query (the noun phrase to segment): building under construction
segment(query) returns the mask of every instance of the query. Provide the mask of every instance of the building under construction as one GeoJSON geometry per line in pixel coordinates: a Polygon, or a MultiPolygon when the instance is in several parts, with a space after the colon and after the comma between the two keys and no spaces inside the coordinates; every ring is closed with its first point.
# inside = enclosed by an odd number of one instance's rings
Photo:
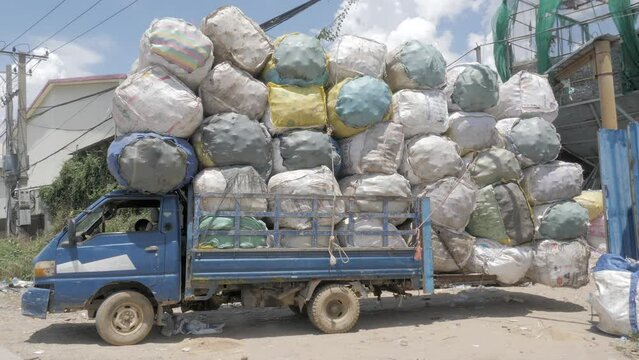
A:
{"type": "Polygon", "coordinates": [[[625,128],[628,123],[639,118],[639,39],[636,28],[636,23],[639,0],[504,0],[495,15],[493,26],[493,51],[497,69],[502,80],[506,80],[521,69],[548,75],[560,106],[559,116],[554,123],[562,139],[563,150],[561,157],[571,161],[577,161],[583,165],[586,178],[585,187],[599,188],[599,168],[597,138],[597,130],[603,127],[625,128]]]}

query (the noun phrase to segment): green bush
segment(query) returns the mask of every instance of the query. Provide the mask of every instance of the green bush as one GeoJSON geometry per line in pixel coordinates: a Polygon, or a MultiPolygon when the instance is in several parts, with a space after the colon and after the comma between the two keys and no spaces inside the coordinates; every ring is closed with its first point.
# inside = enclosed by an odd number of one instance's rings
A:
{"type": "Polygon", "coordinates": [[[19,239],[15,238],[5,239],[0,239],[0,280],[16,277],[23,280],[31,280],[33,277],[33,269],[32,260],[53,236],[53,234],[45,234],[29,239],[19,239]]]}
{"type": "Polygon", "coordinates": [[[56,224],[62,224],[61,220],[86,207],[103,195],[118,187],[116,181],[108,171],[106,159],[108,144],[102,144],[98,147],[77,153],[72,158],[65,162],[58,176],[51,185],[41,188],[39,195],[49,210],[56,224]]]}

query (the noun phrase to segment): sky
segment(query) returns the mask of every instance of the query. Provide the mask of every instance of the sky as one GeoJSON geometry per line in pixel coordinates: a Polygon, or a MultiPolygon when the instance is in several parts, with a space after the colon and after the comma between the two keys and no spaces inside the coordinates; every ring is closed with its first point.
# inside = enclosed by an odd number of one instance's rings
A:
{"type": "MultiPolygon", "coordinates": [[[[203,17],[220,6],[229,4],[237,6],[258,23],[265,21],[304,2],[306,0],[238,0],[222,1],[182,0],[140,0],[129,8],[83,36],[50,55],[48,60],[37,65],[27,82],[29,105],[48,79],[105,74],[127,73],[137,55],[140,37],[153,19],[163,17],[177,17],[198,25],[203,17]]],[[[491,41],[490,22],[500,0],[359,0],[350,10],[342,26],[341,33],[364,36],[386,43],[390,49],[409,39],[419,39],[437,46],[449,62],[454,60],[479,43],[491,41]]],[[[14,46],[21,51],[32,51],[37,54],[41,54],[67,42],[127,5],[132,0],[103,0],[67,28],[54,36],[38,48],[34,48],[78,15],[94,4],[95,0],[67,0],[48,16],[18,39],[9,49],[14,46]]],[[[6,2],[0,15],[0,41],[10,42],[62,0],[23,0],[6,2]]],[[[315,34],[322,28],[330,24],[346,2],[341,0],[322,0],[317,4],[270,31],[269,35],[274,37],[291,32],[315,34]]],[[[492,63],[492,49],[488,47],[483,50],[484,62],[492,63]]],[[[7,56],[0,56],[1,70],[11,59],[7,56]]],[[[473,52],[465,60],[474,61],[473,52]]],[[[31,63],[28,68],[34,67],[35,63],[31,63]]]]}

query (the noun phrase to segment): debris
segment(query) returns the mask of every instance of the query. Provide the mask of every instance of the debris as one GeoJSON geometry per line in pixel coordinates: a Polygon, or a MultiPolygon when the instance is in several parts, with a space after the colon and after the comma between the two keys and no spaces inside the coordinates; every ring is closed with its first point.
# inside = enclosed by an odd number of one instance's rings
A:
{"type": "Polygon", "coordinates": [[[408,341],[406,339],[402,339],[401,341],[400,339],[400,345],[403,346],[408,346],[408,341]]]}
{"type": "Polygon", "coordinates": [[[44,352],[44,350],[39,350],[32,352],[37,355],[42,355],[44,352]]]}
{"type": "Polygon", "coordinates": [[[219,334],[223,332],[224,324],[209,324],[194,318],[190,318],[180,315],[176,315],[165,313],[163,319],[165,324],[161,331],[162,335],[167,336],[171,336],[179,334],[192,335],[200,335],[219,334]]]}
{"type": "Polygon", "coordinates": [[[26,281],[18,279],[19,278],[14,277],[12,280],[11,284],[9,284],[9,287],[18,288],[25,288],[33,286],[33,282],[31,281],[26,281]]]}
{"type": "Polygon", "coordinates": [[[185,347],[180,350],[184,352],[188,352],[192,349],[189,347],[185,347]]]}

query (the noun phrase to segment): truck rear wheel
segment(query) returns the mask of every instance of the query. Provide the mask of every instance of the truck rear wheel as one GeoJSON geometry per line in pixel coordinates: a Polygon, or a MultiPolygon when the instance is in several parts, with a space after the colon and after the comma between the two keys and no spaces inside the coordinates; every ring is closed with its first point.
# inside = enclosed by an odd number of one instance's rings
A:
{"type": "Polygon", "coordinates": [[[336,284],[330,284],[319,288],[308,304],[308,316],[311,322],[320,330],[325,333],[342,333],[347,332],[353,328],[358,320],[360,312],[360,306],[358,298],[351,288],[344,285],[336,284]]]}
{"type": "Polygon", "coordinates": [[[97,311],[96,318],[96,327],[99,334],[103,340],[112,345],[133,345],[143,340],[149,333],[153,327],[154,317],[154,311],[151,302],[143,295],[134,291],[122,291],[109,296],[100,306],[97,311]]]}

